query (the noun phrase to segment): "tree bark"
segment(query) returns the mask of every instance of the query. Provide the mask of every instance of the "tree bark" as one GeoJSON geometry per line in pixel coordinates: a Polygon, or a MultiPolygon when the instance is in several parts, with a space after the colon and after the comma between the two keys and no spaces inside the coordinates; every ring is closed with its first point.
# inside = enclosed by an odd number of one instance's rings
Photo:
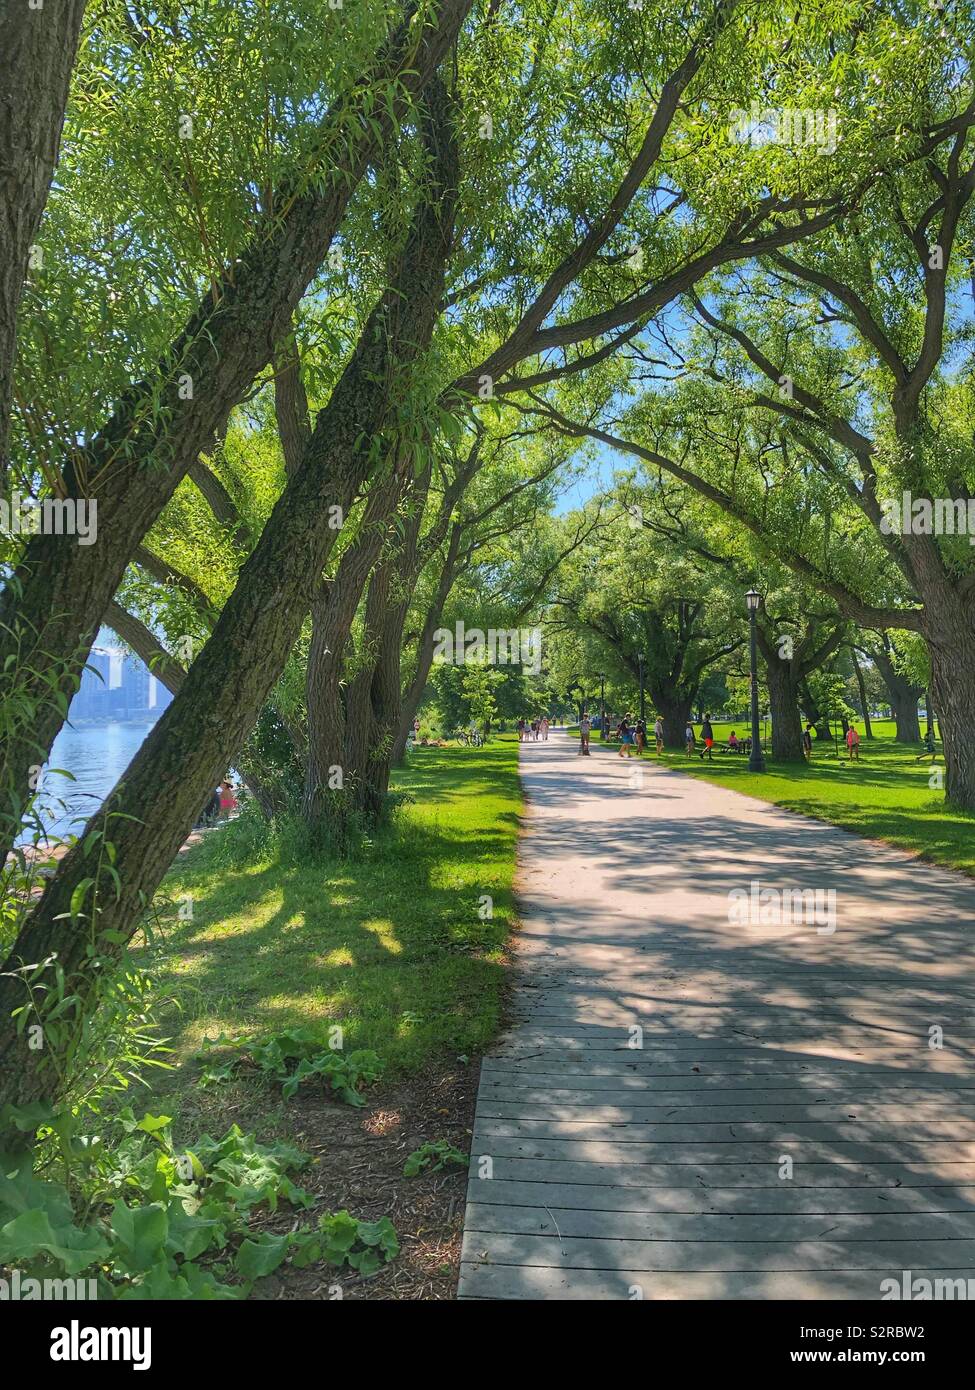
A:
{"type": "Polygon", "coordinates": [[[911,682],[898,672],[893,665],[890,648],[885,635],[882,644],[872,655],[887,688],[895,723],[895,741],[903,743],[920,743],[921,737],[918,710],[918,700],[923,691],[922,687],[911,682]]]}
{"type": "Polygon", "coordinates": [[[343,658],[360,600],[371,572],[381,552],[403,485],[403,462],[399,462],[392,476],[379,482],[368,498],[359,533],[343,554],[334,578],[323,585],[312,606],[312,633],[306,672],[306,695],[308,730],[308,750],[302,816],[313,835],[321,838],[329,835],[329,811],[336,801],[329,784],[334,767],[341,770],[343,779],[342,799],[345,800],[345,713],[342,702],[343,658]]]}
{"type": "Polygon", "coordinates": [[[0,496],[7,492],[10,407],[12,396],[18,314],[31,255],[56,167],[67,99],[85,8],[85,0],[63,0],[43,8],[31,8],[25,0],[0,0],[0,496]]]}
{"type": "Polygon", "coordinates": [[[793,668],[795,663],[780,659],[774,649],[766,657],[766,670],[771,722],[771,756],[777,761],[798,763],[804,761],[802,737],[802,722],[799,710],[799,687],[800,679],[793,668]]]}
{"type": "MultiPolygon", "coordinates": [[[[160,719],[86,833],[64,859],[23,926],[0,976],[0,1106],[56,1097],[59,1079],[43,1050],[31,1051],[11,1014],[26,1002],[23,981],[11,972],[40,961],[35,989],[54,979],[53,958],[79,1004],[69,1026],[80,1030],[97,999],[89,949],[111,962],[131,938],[198,811],[204,795],[242,741],[284,667],[337,534],[324,524],[332,505],[347,510],[372,468],[371,439],[395,428],[396,407],[409,389],[409,367],[428,347],[440,309],[452,240],[457,184],[456,152],[443,86],[433,82],[427,101],[434,114],[423,126],[435,167],[426,196],[420,203],[395,277],[368,321],[354,353],[322,412],[299,470],[286,486],[207,643],[188,671],[183,688],[160,719]],[[114,844],[116,878],[107,876],[89,832],[97,828],[114,844]],[[397,381],[396,401],[390,401],[389,381],[397,381]],[[80,910],[75,896],[88,889],[80,910]]],[[[17,1137],[9,1131],[0,1136],[0,1149],[17,1137]]]]}
{"type": "Polygon", "coordinates": [[[850,647],[850,654],[858,688],[866,739],[870,740],[874,739],[864,676],[855,649],[850,647]]]}
{"type": "MultiPolygon", "coordinates": [[[[946,764],[946,799],[952,805],[969,812],[975,812],[975,616],[972,605],[959,602],[937,614],[937,631],[926,632],[932,667],[930,687],[931,702],[936,712],[946,764]]],[[[916,701],[913,712],[917,718],[916,701]]]]}
{"type": "Polygon", "coordinates": [[[696,692],[679,694],[660,688],[648,687],[654,708],[662,716],[664,730],[663,741],[666,749],[681,749],[685,747],[685,730],[691,715],[696,692]]]}

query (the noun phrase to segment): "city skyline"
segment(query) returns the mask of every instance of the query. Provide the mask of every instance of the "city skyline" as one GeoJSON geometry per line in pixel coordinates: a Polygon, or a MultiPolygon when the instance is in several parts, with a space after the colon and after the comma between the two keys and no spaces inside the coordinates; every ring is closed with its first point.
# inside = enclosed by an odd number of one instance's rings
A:
{"type": "Polygon", "coordinates": [[[102,627],[98,633],[77,691],[69,707],[69,721],[106,723],[114,721],[157,718],[171,701],[172,694],[153,674],[141,659],[122,644],[111,629],[102,627]]]}

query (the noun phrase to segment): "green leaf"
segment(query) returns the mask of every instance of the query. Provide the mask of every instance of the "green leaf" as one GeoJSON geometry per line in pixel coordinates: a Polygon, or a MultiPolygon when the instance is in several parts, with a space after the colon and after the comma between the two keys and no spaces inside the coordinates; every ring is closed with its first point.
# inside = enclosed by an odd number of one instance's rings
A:
{"type": "Polygon", "coordinates": [[[266,1276],[278,1268],[287,1256],[290,1237],[286,1234],[278,1236],[269,1233],[265,1233],[257,1237],[245,1240],[239,1249],[236,1260],[236,1266],[242,1277],[250,1281],[266,1276]]]}
{"type": "Polygon", "coordinates": [[[167,1211],[161,1204],[155,1203],[145,1207],[131,1208],[119,1200],[114,1205],[111,1222],[112,1229],[118,1238],[119,1246],[117,1253],[131,1273],[148,1271],[152,1265],[164,1257],[169,1228],[167,1211]]]}
{"type": "Polygon", "coordinates": [[[46,1211],[36,1207],[22,1213],[0,1229],[0,1264],[16,1265],[33,1259],[42,1254],[48,1254],[58,1261],[67,1277],[71,1277],[105,1258],[109,1250],[107,1243],[94,1230],[82,1230],[72,1224],[59,1225],[55,1230],[46,1211]]]}

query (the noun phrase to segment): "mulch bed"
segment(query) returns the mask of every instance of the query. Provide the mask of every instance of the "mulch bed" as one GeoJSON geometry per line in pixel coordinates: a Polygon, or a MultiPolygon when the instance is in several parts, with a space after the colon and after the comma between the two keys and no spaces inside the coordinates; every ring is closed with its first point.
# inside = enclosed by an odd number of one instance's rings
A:
{"type": "Polygon", "coordinates": [[[336,1286],[341,1286],[341,1299],[402,1300],[453,1299],[457,1287],[467,1184],[467,1169],[453,1164],[439,1172],[403,1177],[404,1159],[426,1141],[448,1140],[463,1153],[469,1153],[480,1066],[475,1063],[440,1066],[395,1087],[382,1087],[381,1099],[361,1110],[315,1096],[310,1088],[288,1105],[284,1122],[275,1126],[280,1136],[321,1161],[295,1177],[301,1186],[319,1195],[321,1202],[307,1212],[269,1218],[268,1229],[287,1229],[287,1221],[306,1222],[326,1210],[348,1209],[356,1218],[372,1220],[387,1215],[395,1227],[401,1247],[398,1257],[372,1278],[364,1281],[354,1272],[315,1266],[300,1270],[287,1266],[257,1284],[251,1299],[322,1300],[338,1297],[336,1286]]]}

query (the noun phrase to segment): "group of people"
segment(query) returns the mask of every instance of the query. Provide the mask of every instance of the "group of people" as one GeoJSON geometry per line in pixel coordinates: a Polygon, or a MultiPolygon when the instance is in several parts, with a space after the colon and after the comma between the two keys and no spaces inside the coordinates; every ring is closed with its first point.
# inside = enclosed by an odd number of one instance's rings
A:
{"type": "MultiPolygon", "coordinates": [[[[850,724],[845,735],[845,740],[848,751],[848,760],[853,761],[860,761],[860,736],[855,724],[850,724]]],[[[814,723],[808,722],[803,732],[803,751],[807,761],[811,760],[813,740],[816,733],[814,723]]]]}
{"type": "MultiPolygon", "coordinates": [[[[632,714],[627,714],[618,724],[612,736],[619,744],[619,757],[632,757],[634,749],[639,757],[647,743],[647,726],[643,718],[634,720],[632,714]]],[[[685,730],[686,751],[688,756],[697,754],[701,760],[713,761],[715,737],[710,714],[706,712],[701,725],[700,744],[692,721],[688,719],[685,730]]],[[[860,736],[855,724],[849,724],[845,737],[849,761],[860,761],[860,736]]],[[[736,754],[750,754],[752,747],[752,737],[739,738],[733,728],[728,735],[726,750],[736,754]]],[[[580,755],[589,756],[592,722],[587,712],[583,712],[580,722],[580,755]]],[[[803,749],[807,759],[811,758],[815,726],[808,722],[803,733],[803,749]]],[[[662,717],[658,715],[653,728],[657,753],[662,752],[664,747],[664,725],[662,717]]],[[[922,757],[934,754],[934,742],[929,730],[928,747],[922,757]]]]}
{"type": "Polygon", "coordinates": [[[517,721],[518,738],[520,742],[533,741],[547,741],[550,727],[548,717],[543,715],[531,720],[521,719],[517,721]]]}
{"type": "MultiPolygon", "coordinates": [[[[686,751],[688,756],[697,753],[701,760],[713,761],[713,750],[715,746],[715,738],[710,714],[705,714],[701,727],[701,747],[698,751],[697,738],[693,723],[688,719],[685,730],[686,751]]],[[[728,751],[736,754],[750,753],[752,745],[751,737],[739,738],[734,728],[729,734],[726,746],[728,751]]]]}

